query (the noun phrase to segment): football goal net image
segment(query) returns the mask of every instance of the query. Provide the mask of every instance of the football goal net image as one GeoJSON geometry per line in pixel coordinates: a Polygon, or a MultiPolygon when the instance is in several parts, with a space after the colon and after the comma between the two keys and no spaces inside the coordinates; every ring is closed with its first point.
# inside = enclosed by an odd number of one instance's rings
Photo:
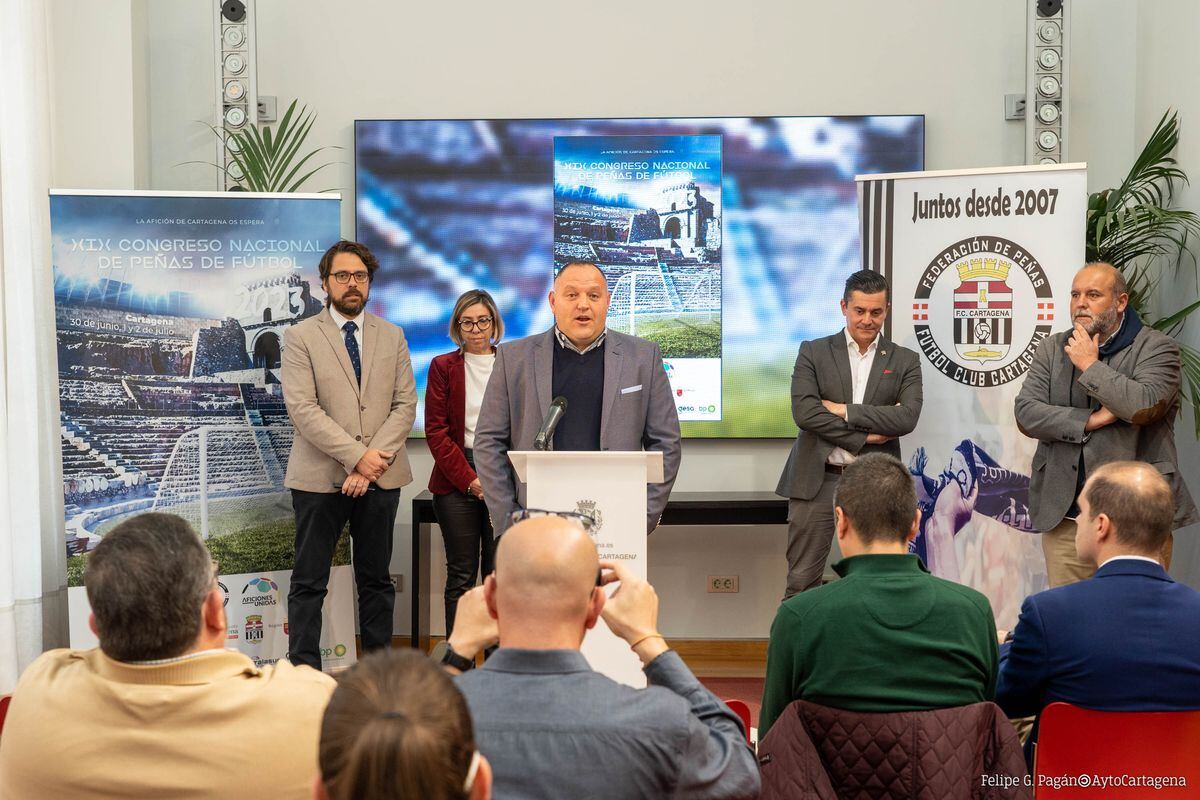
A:
{"type": "Polygon", "coordinates": [[[295,431],[289,426],[253,426],[243,425],[203,425],[184,433],[175,444],[158,487],[152,510],[176,514],[186,519],[205,539],[237,532],[278,519],[291,524],[291,510],[283,480],[295,431]]]}
{"type": "Polygon", "coordinates": [[[711,269],[686,272],[669,271],[665,269],[631,271],[620,276],[612,287],[609,314],[609,325],[619,331],[649,339],[658,343],[665,358],[700,357],[719,357],[721,350],[721,283],[719,271],[711,269]]]}

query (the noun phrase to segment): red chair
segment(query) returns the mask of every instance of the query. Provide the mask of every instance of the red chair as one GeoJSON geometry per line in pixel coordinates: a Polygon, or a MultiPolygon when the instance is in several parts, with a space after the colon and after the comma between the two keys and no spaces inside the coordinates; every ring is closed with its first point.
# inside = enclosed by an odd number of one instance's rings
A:
{"type": "Polygon", "coordinates": [[[9,704],[11,703],[12,695],[10,694],[6,694],[4,695],[0,695],[0,731],[2,731],[4,725],[4,721],[8,711],[9,704]]]}
{"type": "Polygon", "coordinates": [[[1035,759],[1035,799],[1072,800],[1076,798],[1119,800],[1151,797],[1165,800],[1197,797],[1200,778],[1200,711],[1146,712],[1094,711],[1059,702],[1046,706],[1041,716],[1035,759]],[[1123,779],[1124,776],[1182,779],[1187,784],[1181,787],[1164,783],[1159,787],[1102,782],[1107,778],[1123,779]],[[1079,776],[1086,776],[1087,786],[1079,785],[1079,776]]]}
{"type": "Polygon", "coordinates": [[[741,720],[744,727],[746,739],[748,744],[752,744],[751,739],[751,714],[750,709],[747,703],[739,699],[728,699],[723,701],[741,720]]]}

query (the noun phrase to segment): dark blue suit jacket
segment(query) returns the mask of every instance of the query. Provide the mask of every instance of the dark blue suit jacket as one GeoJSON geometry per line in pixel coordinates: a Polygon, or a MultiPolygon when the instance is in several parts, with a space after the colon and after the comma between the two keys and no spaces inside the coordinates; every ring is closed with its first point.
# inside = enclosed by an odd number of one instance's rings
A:
{"type": "Polygon", "coordinates": [[[1011,644],[1001,648],[996,701],[1011,718],[1038,714],[1049,703],[1060,701],[1095,710],[1171,710],[1200,709],[1200,593],[1173,580],[1160,565],[1140,560],[1121,559],[1107,563],[1089,580],[1035,594],[1025,599],[1011,644]]]}

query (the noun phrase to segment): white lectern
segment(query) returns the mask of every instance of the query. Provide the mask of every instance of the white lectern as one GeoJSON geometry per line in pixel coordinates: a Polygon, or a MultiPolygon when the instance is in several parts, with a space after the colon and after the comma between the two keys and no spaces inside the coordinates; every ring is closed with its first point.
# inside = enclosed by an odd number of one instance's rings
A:
{"type": "MultiPolygon", "coordinates": [[[[591,532],[602,560],[621,561],[638,577],[646,578],[646,542],[647,484],[664,482],[662,453],[655,451],[514,451],[509,453],[518,479],[526,484],[526,507],[551,511],[587,513],[595,519],[591,532]]],[[[626,643],[611,632],[601,619],[583,642],[582,653],[594,669],[622,683],[639,688],[647,685],[639,660],[626,643]]]]}

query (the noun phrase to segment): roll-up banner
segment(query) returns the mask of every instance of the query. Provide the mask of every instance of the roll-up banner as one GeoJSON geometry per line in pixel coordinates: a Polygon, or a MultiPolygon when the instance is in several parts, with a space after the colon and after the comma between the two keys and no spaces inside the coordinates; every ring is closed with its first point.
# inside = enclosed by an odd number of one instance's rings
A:
{"type": "Polygon", "coordinates": [[[1020,433],[1015,423],[1014,402],[1038,344],[1052,333],[1069,328],[1069,291],[1074,273],[1083,265],[1086,206],[1086,164],[857,176],[863,267],[885,274],[891,287],[890,338],[920,354],[925,399],[917,429],[900,443],[916,486],[922,518],[920,531],[913,547],[935,575],[969,585],[989,597],[1000,629],[1014,626],[1023,597],[1046,587],[1045,564],[1037,532],[1032,528],[1028,506],[1029,473],[1036,442],[1020,433]]]}
{"type": "MultiPolygon", "coordinates": [[[[94,647],[83,577],[89,552],[115,525],[135,514],[152,510],[183,516],[203,536],[219,568],[228,625],[227,643],[262,665],[287,657],[287,598],[294,553],[294,518],[283,480],[294,433],[287,416],[280,385],[280,357],[285,329],[322,310],[318,265],[321,254],[340,237],[340,198],[336,195],[54,191],[50,198],[57,341],[71,646],[94,647]]],[[[352,576],[345,537],[337,549],[324,611],[322,658],[326,669],[350,665],[355,660],[352,576]]]]}

